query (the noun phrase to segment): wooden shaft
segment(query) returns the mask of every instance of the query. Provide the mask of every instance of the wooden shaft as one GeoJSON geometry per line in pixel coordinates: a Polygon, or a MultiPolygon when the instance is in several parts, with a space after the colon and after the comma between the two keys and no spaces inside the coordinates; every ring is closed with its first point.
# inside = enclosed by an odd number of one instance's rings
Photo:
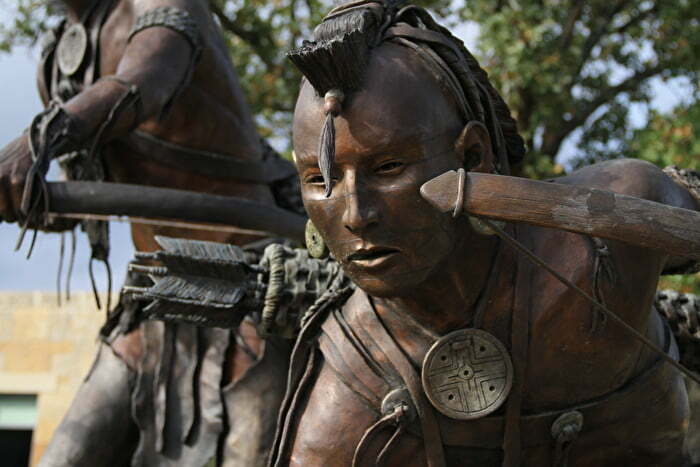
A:
{"type": "Polygon", "coordinates": [[[171,219],[188,222],[222,224],[247,229],[267,232],[275,236],[285,237],[303,243],[306,218],[290,211],[275,206],[241,198],[165,188],[102,182],[54,182],[47,184],[49,196],[49,212],[59,214],[82,214],[127,216],[157,219],[171,219]]]}
{"type": "MultiPolygon", "coordinates": [[[[467,173],[465,178],[463,212],[473,215],[510,222],[519,222],[615,240],[664,252],[669,255],[700,260],[700,212],[675,207],[603,190],[491,174],[467,173]]],[[[458,194],[459,174],[455,171],[449,171],[425,183],[421,188],[421,195],[441,212],[450,212],[454,210],[458,194]]]]}

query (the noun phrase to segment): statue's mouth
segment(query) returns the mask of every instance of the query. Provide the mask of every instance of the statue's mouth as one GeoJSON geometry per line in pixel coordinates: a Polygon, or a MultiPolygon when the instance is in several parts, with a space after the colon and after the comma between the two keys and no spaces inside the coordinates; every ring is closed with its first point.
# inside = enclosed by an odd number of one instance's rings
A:
{"type": "Polygon", "coordinates": [[[363,248],[359,249],[348,256],[347,260],[361,266],[365,266],[365,267],[378,265],[382,263],[387,259],[397,253],[399,253],[399,250],[395,248],[375,246],[375,247],[363,248]]]}

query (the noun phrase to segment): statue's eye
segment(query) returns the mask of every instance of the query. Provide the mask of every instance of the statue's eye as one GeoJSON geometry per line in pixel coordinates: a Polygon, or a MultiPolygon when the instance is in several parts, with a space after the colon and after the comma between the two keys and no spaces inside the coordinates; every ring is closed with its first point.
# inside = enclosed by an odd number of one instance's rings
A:
{"type": "Polygon", "coordinates": [[[379,165],[375,170],[376,173],[389,175],[392,174],[398,174],[404,169],[405,165],[403,162],[397,161],[389,161],[379,165]]]}
{"type": "Polygon", "coordinates": [[[303,179],[305,184],[315,185],[319,185],[323,186],[324,184],[324,180],[321,174],[312,174],[307,176],[303,179]]]}

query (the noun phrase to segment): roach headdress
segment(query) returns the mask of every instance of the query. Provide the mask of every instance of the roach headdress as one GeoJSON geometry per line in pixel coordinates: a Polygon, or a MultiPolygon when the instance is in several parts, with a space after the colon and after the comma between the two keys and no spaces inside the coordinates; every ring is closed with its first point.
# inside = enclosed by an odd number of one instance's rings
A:
{"type": "Polygon", "coordinates": [[[357,0],[342,4],[333,9],[315,30],[313,41],[305,41],[300,48],[290,51],[287,55],[313,87],[318,95],[324,97],[324,110],[326,117],[321,133],[318,155],[320,168],[326,188],[326,196],[330,195],[332,184],[331,172],[335,155],[335,131],[333,119],[341,112],[343,103],[352,92],[361,89],[371,50],[382,42],[389,41],[410,48],[433,70],[458,103],[464,121],[477,120],[487,127],[493,144],[497,169],[501,174],[509,174],[511,165],[521,163],[525,153],[525,147],[507,105],[490,83],[487,74],[459,40],[446,29],[436,23],[427,11],[420,7],[403,5],[404,0],[385,0],[379,1],[357,0]]]}

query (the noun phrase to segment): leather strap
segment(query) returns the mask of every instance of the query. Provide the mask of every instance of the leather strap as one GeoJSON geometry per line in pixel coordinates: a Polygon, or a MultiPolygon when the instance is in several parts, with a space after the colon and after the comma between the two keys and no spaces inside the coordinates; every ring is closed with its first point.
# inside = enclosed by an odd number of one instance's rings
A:
{"type": "Polygon", "coordinates": [[[296,409],[300,401],[300,397],[305,393],[307,384],[310,380],[314,370],[314,365],[317,358],[317,348],[302,338],[305,330],[313,330],[317,323],[310,321],[308,325],[303,329],[295,344],[290,361],[286,393],[278,414],[278,420],[275,439],[267,467],[280,467],[286,463],[290,447],[292,434],[299,415],[296,409]]]}
{"type": "MultiPolygon", "coordinates": [[[[530,311],[531,306],[533,267],[532,263],[521,257],[518,262],[515,289],[515,295],[511,323],[511,352],[514,370],[514,382],[512,391],[507,402],[506,409],[503,445],[504,454],[503,467],[518,467],[521,462],[521,455],[522,445],[520,432],[522,400],[523,396],[529,343],[530,311]]],[[[530,231],[526,229],[521,229],[520,240],[530,246],[530,237],[523,235],[530,231]]]]}
{"type": "Polygon", "coordinates": [[[306,394],[307,386],[313,379],[314,370],[317,366],[317,360],[323,357],[319,354],[314,338],[319,330],[320,326],[326,318],[331,308],[336,307],[338,302],[344,301],[347,296],[347,288],[339,291],[337,295],[320,303],[314,312],[300,331],[293,349],[290,360],[286,393],[278,413],[277,429],[275,435],[275,439],[268,462],[268,467],[280,467],[287,462],[295,425],[300,414],[297,410],[302,398],[306,394]]]}
{"type": "Polygon", "coordinates": [[[151,161],[174,168],[209,177],[229,179],[252,183],[270,184],[294,175],[297,171],[290,162],[271,154],[266,160],[260,162],[252,161],[244,161],[229,155],[225,155],[208,151],[191,149],[159,138],[139,130],[136,130],[118,141],[132,151],[146,157],[151,161]]]}
{"type": "Polygon", "coordinates": [[[384,378],[369,366],[351,338],[344,333],[333,312],[325,321],[322,326],[324,332],[319,338],[319,346],[326,361],[336,373],[339,379],[354,392],[369,402],[369,406],[376,408],[380,407],[382,399],[391,389],[384,378]]]}
{"type": "Polygon", "coordinates": [[[98,1],[99,5],[95,14],[96,18],[89,28],[90,40],[90,53],[91,57],[84,75],[83,86],[87,87],[93,84],[96,80],[98,76],[100,67],[99,61],[100,37],[103,25],[116,0],[98,1]]]}
{"type": "Polygon", "coordinates": [[[446,464],[440,429],[434,411],[424,395],[421,380],[416,370],[403,352],[398,346],[379,319],[373,306],[364,292],[357,288],[356,294],[360,294],[367,302],[363,312],[359,313],[359,321],[372,339],[387,356],[397,372],[405,383],[410,394],[420,422],[425,449],[426,460],[429,467],[444,467],[446,464]]]}
{"type": "Polygon", "coordinates": [[[433,45],[437,45],[448,48],[456,57],[456,58],[462,56],[456,46],[443,35],[432,30],[416,28],[406,23],[400,23],[387,29],[383,40],[388,40],[397,37],[411,39],[427,43],[433,45]]]}

